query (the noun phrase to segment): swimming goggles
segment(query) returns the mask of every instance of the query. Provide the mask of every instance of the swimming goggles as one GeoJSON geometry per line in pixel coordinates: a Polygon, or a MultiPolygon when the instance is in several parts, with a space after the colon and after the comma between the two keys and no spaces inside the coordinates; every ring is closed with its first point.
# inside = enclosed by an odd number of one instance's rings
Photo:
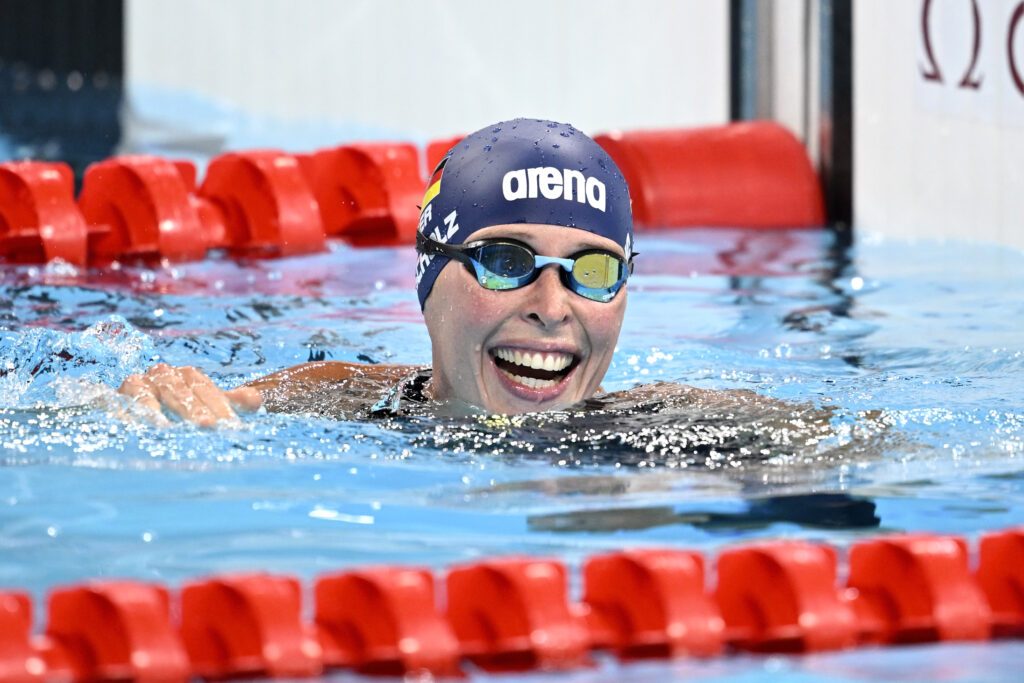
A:
{"type": "Polygon", "coordinates": [[[426,255],[440,255],[462,262],[483,288],[490,290],[510,290],[524,287],[538,278],[542,268],[551,264],[560,265],[560,276],[565,287],[579,295],[596,302],[609,302],[614,298],[632,272],[632,255],[628,262],[614,253],[599,249],[582,250],[564,259],[539,255],[527,244],[511,239],[486,239],[462,245],[446,245],[417,232],[417,250],[426,255]]]}

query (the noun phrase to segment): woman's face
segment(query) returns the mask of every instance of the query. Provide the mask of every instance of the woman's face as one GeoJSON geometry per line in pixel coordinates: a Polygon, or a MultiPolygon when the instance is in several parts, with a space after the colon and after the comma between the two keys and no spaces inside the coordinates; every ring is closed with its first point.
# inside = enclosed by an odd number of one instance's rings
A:
{"type": "MultiPolygon", "coordinates": [[[[567,289],[562,283],[558,265],[547,266],[533,283],[515,290],[495,291],[484,289],[462,264],[451,260],[441,271],[425,304],[424,315],[433,346],[433,395],[437,400],[461,400],[494,413],[512,414],[565,408],[595,394],[610,363],[623,320],[627,296],[625,285],[612,301],[605,303],[589,300],[567,289]]],[[[530,245],[538,254],[565,258],[584,249],[601,248],[623,256],[623,249],[611,240],[580,229],[534,224],[489,226],[472,234],[465,242],[488,238],[512,238],[530,245]]]]}

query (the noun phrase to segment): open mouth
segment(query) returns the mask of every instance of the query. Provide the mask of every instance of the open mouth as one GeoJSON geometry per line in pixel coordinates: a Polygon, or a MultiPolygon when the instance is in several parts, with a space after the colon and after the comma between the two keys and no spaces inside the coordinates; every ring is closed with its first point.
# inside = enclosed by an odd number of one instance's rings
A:
{"type": "Polygon", "coordinates": [[[574,354],[559,352],[533,352],[507,348],[496,348],[491,351],[492,358],[498,369],[512,381],[531,389],[544,389],[556,386],[575,369],[580,360],[574,354]]]}

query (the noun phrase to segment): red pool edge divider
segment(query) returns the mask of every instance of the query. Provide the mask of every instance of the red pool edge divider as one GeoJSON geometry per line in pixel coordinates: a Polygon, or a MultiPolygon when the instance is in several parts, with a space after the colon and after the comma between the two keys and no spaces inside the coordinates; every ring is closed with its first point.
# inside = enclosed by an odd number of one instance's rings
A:
{"type": "Polygon", "coordinates": [[[570,570],[554,559],[504,556],[449,568],[440,586],[431,570],[407,567],[356,568],[321,576],[314,582],[312,622],[303,608],[303,588],[296,578],[262,573],[220,575],[187,583],[177,593],[152,582],[102,580],[54,589],[49,595],[47,623],[42,633],[32,634],[32,603],[24,592],[0,591],[0,682],[178,681],[240,677],[304,678],[342,667],[366,674],[400,675],[423,672],[445,677],[464,677],[466,662],[486,671],[558,670],[593,666],[592,652],[609,651],[624,661],[691,656],[709,658],[737,651],[792,654],[829,651],[861,646],[1024,637],[1024,526],[983,535],[978,546],[978,567],[971,572],[968,542],[961,537],[924,534],[893,535],[855,543],[847,553],[847,585],[838,585],[839,552],[830,546],[803,541],[760,542],[727,548],[716,557],[716,586],[709,588],[702,554],[683,549],[633,549],[592,556],[582,565],[582,600],[569,600],[570,570]]]}
{"type": "MultiPolygon", "coordinates": [[[[324,251],[328,238],[339,238],[359,247],[413,244],[426,174],[462,137],[433,140],[422,150],[409,143],[372,142],[346,144],[306,154],[291,154],[278,150],[235,151],[213,158],[200,185],[192,162],[145,155],[118,156],[88,166],[78,198],[74,196],[72,169],[64,163],[29,161],[0,163],[0,257],[14,263],[41,263],[60,259],[75,265],[104,265],[116,260],[141,259],[181,262],[201,260],[214,248],[239,255],[273,258],[324,251]]],[[[746,122],[715,127],[606,133],[594,137],[620,166],[629,184],[637,228],[712,226],[771,228],[821,227],[825,220],[818,179],[801,143],[788,130],[772,122],[746,122]]]]}
{"type": "Polygon", "coordinates": [[[701,128],[616,132],[596,135],[595,139],[618,164],[630,187],[635,225],[642,229],[685,226],[770,228],[802,228],[821,227],[825,222],[824,204],[819,180],[802,143],[785,127],[768,120],[701,128]]]}

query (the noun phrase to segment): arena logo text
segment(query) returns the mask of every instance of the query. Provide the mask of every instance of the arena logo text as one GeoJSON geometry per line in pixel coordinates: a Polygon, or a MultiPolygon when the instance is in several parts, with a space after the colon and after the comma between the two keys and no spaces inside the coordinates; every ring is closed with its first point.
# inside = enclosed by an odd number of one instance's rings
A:
{"type": "Polygon", "coordinates": [[[567,169],[559,169],[552,167],[537,167],[510,171],[503,177],[502,188],[504,198],[508,201],[539,198],[573,200],[590,205],[593,209],[606,212],[606,191],[604,183],[596,178],[584,176],[583,172],[567,169]]]}

